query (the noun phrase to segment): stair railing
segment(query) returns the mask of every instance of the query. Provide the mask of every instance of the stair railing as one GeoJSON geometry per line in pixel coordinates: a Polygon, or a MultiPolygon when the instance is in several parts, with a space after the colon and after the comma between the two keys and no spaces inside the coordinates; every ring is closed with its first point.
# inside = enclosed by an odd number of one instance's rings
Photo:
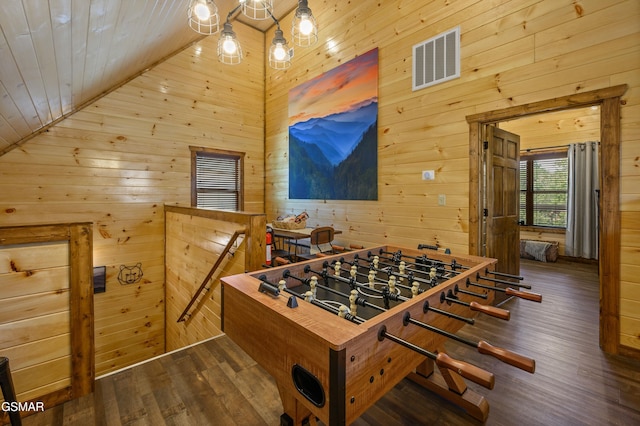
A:
{"type": "MultiPolygon", "coordinates": [[[[246,230],[242,229],[243,230],[236,230],[227,244],[206,277],[203,281],[200,286],[191,299],[189,303],[177,320],[177,322],[185,321],[186,317],[190,316],[189,311],[215,273],[217,269],[220,265],[226,256],[230,251],[238,237],[245,234],[246,230]]],[[[210,287],[205,289],[209,291],[210,287]]]]}

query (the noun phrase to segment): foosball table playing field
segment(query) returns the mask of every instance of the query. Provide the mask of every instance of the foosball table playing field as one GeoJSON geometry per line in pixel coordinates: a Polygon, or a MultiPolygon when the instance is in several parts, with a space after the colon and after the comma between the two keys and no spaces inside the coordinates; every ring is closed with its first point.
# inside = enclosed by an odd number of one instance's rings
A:
{"type": "Polygon", "coordinates": [[[523,284],[506,281],[521,278],[495,272],[496,259],[468,256],[458,256],[390,246],[380,246],[223,278],[223,331],[275,379],[283,405],[282,425],[298,425],[318,419],[328,425],[350,424],[393,387],[406,377],[460,406],[476,419],[486,421],[490,407],[483,396],[467,388],[466,379],[491,390],[494,385],[494,373],[448,356],[442,349],[447,338],[476,347],[479,352],[531,373],[535,371],[535,360],[482,341],[473,341],[455,334],[464,324],[473,323],[476,313],[509,320],[510,312],[491,305],[496,292],[537,302],[542,301],[539,294],[518,290],[523,284]]]}

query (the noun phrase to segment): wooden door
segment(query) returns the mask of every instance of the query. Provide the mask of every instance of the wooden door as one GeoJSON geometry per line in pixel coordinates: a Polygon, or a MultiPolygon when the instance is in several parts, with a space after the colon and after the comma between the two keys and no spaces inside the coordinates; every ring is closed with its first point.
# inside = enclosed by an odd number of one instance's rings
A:
{"type": "MultiPolygon", "coordinates": [[[[496,271],[519,276],[519,227],[518,223],[519,207],[519,136],[493,126],[486,126],[486,141],[484,145],[485,152],[486,176],[485,204],[483,213],[485,217],[485,256],[498,259],[496,271]]],[[[505,298],[498,292],[495,303],[499,303],[505,298]]]]}

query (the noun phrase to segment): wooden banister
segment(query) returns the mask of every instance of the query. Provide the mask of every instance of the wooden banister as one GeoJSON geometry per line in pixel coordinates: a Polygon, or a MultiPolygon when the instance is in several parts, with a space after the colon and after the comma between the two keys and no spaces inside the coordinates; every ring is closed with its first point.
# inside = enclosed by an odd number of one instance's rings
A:
{"type": "Polygon", "coordinates": [[[243,230],[236,230],[227,244],[211,269],[192,298],[187,306],[179,317],[177,322],[182,322],[188,314],[188,312],[202,292],[205,287],[212,277],[224,258],[229,253],[231,248],[239,236],[245,234],[246,230],[242,229],[243,230]]]}

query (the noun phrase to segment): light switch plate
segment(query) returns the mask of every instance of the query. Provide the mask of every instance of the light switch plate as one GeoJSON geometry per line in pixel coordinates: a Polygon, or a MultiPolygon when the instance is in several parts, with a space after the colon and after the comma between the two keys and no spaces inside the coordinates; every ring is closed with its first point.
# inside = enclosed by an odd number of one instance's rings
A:
{"type": "Polygon", "coordinates": [[[426,171],[422,171],[422,180],[434,180],[435,178],[435,171],[433,170],[424,170],[426,171]]]}

